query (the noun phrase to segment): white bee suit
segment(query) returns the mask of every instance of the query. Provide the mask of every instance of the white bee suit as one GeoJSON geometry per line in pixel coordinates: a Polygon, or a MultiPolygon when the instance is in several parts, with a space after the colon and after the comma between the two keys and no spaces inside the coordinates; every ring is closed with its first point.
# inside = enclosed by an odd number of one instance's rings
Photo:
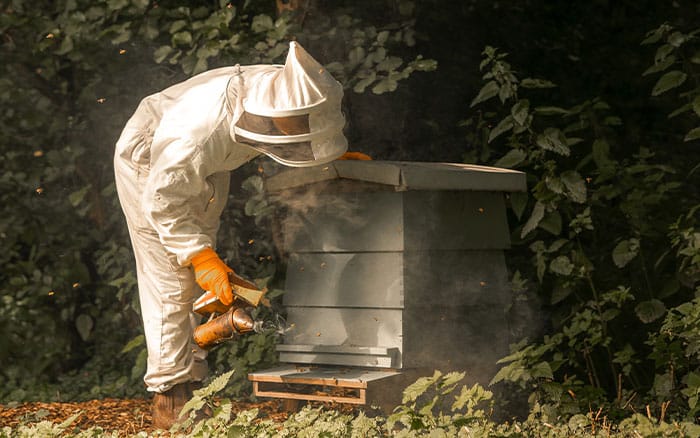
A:
{"type": "Polygon", "coordinates": [[[205,248],[215,248],[219,219],[228,197],[229,173],[261,153],[287,165],[306,166],[331,161],[345,152],[347,145],[342,133],[339,92],[342,98],[342,88],[297,44],[292,42],[285,66],[273,65],[224,67],[206,72],[143,99],[123,130],[116,146],[114,161],[116,186],[129,230],[136,262],[139,293],[148,353],[147,371],[144,379],[149,391],[164,392],[178,383],[202,380],[207,374],[206,353],[193,343],[192,334],[199,320],[192,311],[192,303],[202,291],[197,284],[190,263],[191,258],[205,248]],[[247,106],[255,103],[268,105],[259,116],[279,117],[274,111],[308,115],[311,121],[311,135],[286,137],[273,135],[255,138],[255,133],[247,137],[248,145],[236,140],[235,124],[246,111],[247,106]],[[304,107],[326,115],[334,126],[314,129],[314,116],[304,107]],[[298,154],[294,151],[305,144],[311,148],[298,154]],[[269,151],[264,142],[269,140],[274,145],[269,151]],[[309,78],[309,72],[324,79],[309,78]],[[258,102],[261,95],[266,97],[265,102],[258,102]]]}

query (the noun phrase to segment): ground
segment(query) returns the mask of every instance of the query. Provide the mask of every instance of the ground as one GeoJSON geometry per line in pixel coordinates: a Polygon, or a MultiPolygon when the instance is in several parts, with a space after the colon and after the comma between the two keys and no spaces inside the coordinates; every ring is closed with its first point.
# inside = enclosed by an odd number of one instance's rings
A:
{"type": "MultiPolygon", "coordinates": [[[[31,402],[14,405],[0,405],[0,428],[7,426],[15,426],[21,422],[29,423],[47,420],[52,422],[59,423],[76,413],[82,412],[73,424],[83,430],[93,426],[98,426],[107,431],[118,431],[126,435],[136,434],[140,431],[153,431],[150,409],[150,399],[102,399],[76,403],[53,403],[31,402]]],[[[276,400],[269,400],[256,403],[232,401],[235,411],[259,408],[261,417],[271,418],[276,421],[284,421],[288,415],[280,401],[276,400]]]]}

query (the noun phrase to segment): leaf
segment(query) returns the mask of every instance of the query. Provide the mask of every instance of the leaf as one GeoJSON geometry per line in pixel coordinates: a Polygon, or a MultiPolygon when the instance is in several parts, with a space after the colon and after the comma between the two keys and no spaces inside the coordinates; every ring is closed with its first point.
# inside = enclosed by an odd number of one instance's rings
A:
{"type": "Polygon", "coordinates": [[[564,255],[560,255],[551,261],[549,268],[551,272],[561,275],[566,276],[570,275],[572,273],[574,266],[568,257],[564,255]]]}
{"type": "Polygon", "coordinates": [[[89,316],[85,314],[80,314],[76,319],[75,323],[78,333],[83,341],[86,341],[89,337],[91,333],[94,326],[93,319],[89,316]]]}
{"type": "Polygon", "coordinates": [[[187,21],[183,20],[177,20],[173,22],[172,23],[169,28],[169,32],[170,34],[174,34],[180,31],[186,27],[187,23],[187,21]]]}
{"type": "Polygon", "coordinates": [[[272,19],[269,15],[261,14],[255,16],[251,24],[251,30],[255,33],[262,33],[274,29],[274,24],[272,19]]]}
{"type": "Polygon", "coordinates": [[[218,376],[211,381],[208,386],[200,390],[202,396],[210,396],[214,394],[219,392],[225,388],[233,374],[234,374],[235,370],[230,371],[222,374],[218,376]]]}
{"type": "Polygon", "coordinates": [[[618,268],[622,268],[625,266],[637,256],[639,251],[639,240],[636,238],[632,238],[630,239],[624,240],[618,243],[613,250],[612,257],[615,264],[618,268]]]}
{"type": "Polygon", "coordinates": [[[513,211],[517,218],[520,220],[525,209],[527,205],[528,200],[528,196],[527,192],[514,192],[510,194],[510,204],[513,211]]]}
{"type": "Polygon", "coordinates": [[[398,84],[397,81],[390,78],[384,78],[378,82],[372,89],[373,93],[378,95],[382,94],[386,92],[391,92],[396,90],[398,84]]]}
{"type": "Polygon", "coordinates": [[[676,56],[668,56],[661,61],[656,63],[643,72],[642,77],[647,75],[664,71],[674,64],[676,60],[676,56]]]}
{"type": "Polygon", "coordinates": [[[513,120],[520,125],[524,125],[529,113],[529,101],[526,99],[520,99],[511,109],[511,113],[513,120]]]}
{"type": "Polygon", "coordinates": [[[74,207],[76,207],[82,202],[89,190],[91,186],[89,185],[88,185],[79,190],[72,192],[69,196],[69,200],[70,204],[74,207]]]}
{"type": "Polygon", "coordinates": [[[353,68],[363,62],[366,56],[364,48],[360,46],[357,46],[349,51],[348,55],[349,67],[353,68]]]}
{"type": "Polygon", "coordinates": [[[666,309],[664,303],[657,299],[653,299],[646,301],[642,302],[635,306],[635,312],[639,319],[644,323],[649,323],[655,321],[666,313],[666,309]]]}
{"type": "Polygon", "coordinates": [[[474,107],[478,103],[491,99],[499,93],[500,87],[496,81],[490,81],[484,85],[480,90],[477,96],[471,101],[470,107],[474,107]]]}
{"type": "Polygon", "coordinates": [[[543,361],[531,367],[530,374],[531,372],[532,377],[540,378],[553,379],[553,374],[551,366],[548,362],[543,361]]]}
{"type": "Polygon", "coordinates": [[[538,114],[547,116],[558,115],[568,115],[569,111],[563,108],[552,106],[543,106],[534,108],[534,111],[538,114]]]}
{"type": "Polygon", "coordinates": [[[568,197],[573,201],[579,203],[584,203],[586,200],[586,194],[587,192],[585,182],[579,173],[575,171],[566,171],[560,175],[562,180],[567,189],[568,197]]]}
{"type": "Polygon", "coordinates": [[[693,99],[692,106],[694,112],[700,117],[700,94],[693,99]]]}
{"type": "Polygon", "coordinates": [[[553,88],[557,85],[550,81],[541,79],[529,78],[525,78],[520,82],[520,86],[527,88],[553,88]]]}
{"type": "Polygon", "coordinates": [[[440,371],[435,370],[432,377],[422,377],[418,378],[415,382],[406,387],[403,392],[403,396],[402,403],[406,404],[408,402],[417,400],[419,396],[420,396],[426,392],[430,386],[432,386],[435,382],[439,380],[442,375],[440,371]]]}
{"type": "Polygon", "coordinates": [[[556,236],[561,235],[562,223],[561,215],[556,211],[553,211],[547,214],[539,224],[539,227],[547,231],[556,236]]]}
{"type": "Polygon", "coordinates": [[[500,167],[508,168],[512,168],[523,162],[527,156],[526,152],[519,149],[512,149],[504,156],[494,163],[495,166],[500,167]]]}
{"type": "Polygon", "coordinates": [[[657,96],[667,91],[677,87],[684,83],[687,77],[687,74],[681,71],[677,70],[673,70],[664,74],[657,82],[654,87],[652,91],[652,96],[657,96]]]}
{"type": "Polygon", "coordinates": [[[553,288],[551,299],[550,298],[550,303],[553,305],[558,303],[570,296],[573,291],[573,289],[564,285],[558,285],[553,288]]]}
{"type": "Polygon", "coordinates": [[[139,335],[138,335],[130,341],[122,348],[121,353],[123,354],[128,352],[139,346],[145,345],[145,338],[143,334],[139,335]]]}
{"type": "Polygon", "coordinates": [[[592,146],[592,156],[594,161],[599,169],[609,167],[612,163],[609,157],[610,147],[607,141],[603,139],[596,139],[592,146]]]}
{"type": "Polygon", "coordinates": [[[687,103],[678,108],[672,112],[666,117],[670,119],[693,109],[692,104],[688,103],[687,103]]]}
{"type": "Polygon", "coordinates": [[[567,156],[570,154],[570,150],[567,144],[567,140],[562,131],[556,128],[546,128],[543,134],[538,135],[535,143],[543,149],[551,151],[561,155],[567,156]]]}
{"type": "Polygon", "coordinates": [[[687,133],[685,137],[684,136],[684,141],[692,141],[697,139],[700,138],[700,127],[696,127],[687,133]]]}
{"type": "Polygon", "coordinates": [[[509,115],[502,120],[490,131],[489,136],[487,142],[490,143],[497,137],[502,134],[512,129],[513,127],[513,117],[509,115]]]}
{"type": "Polygon", "coordinates": [[[367,87],[376,80],[376,73],[374,72],[370,72],[369,76],[366,77],[357,82],[353,88],[353,92],[360,93],[364,92],[367,87]]]}
{"type": "Polygon", "coordinates": [[[544,204],[538,201],[533,208],[533,210],[530,217],[523,227],[521,234],[521,238],[523,238],[533,230],[537,227],[543,218],[545,213],[545,208],[544,204]]]}
{"type": "Polygon", "coordinates": [[[192,41],[193,41],[191,33],[188,31],[184,31],[182,32],[178,32],[173,35],[171,40],[173,45],[191,45],[192,41]]]}
{"type": "Polygon", "coordinates": [[[159,64],[163,62],[172,51],[173,50],[171,46],[165,45],[167,46],[162,46],[155,50],[154,53],[154,61],[159,64]]]}

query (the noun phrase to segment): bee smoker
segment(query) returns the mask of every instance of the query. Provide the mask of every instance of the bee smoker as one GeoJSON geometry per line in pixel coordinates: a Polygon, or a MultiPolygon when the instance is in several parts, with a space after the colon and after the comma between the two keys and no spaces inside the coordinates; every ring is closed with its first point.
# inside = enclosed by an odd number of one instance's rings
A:
{"type": "Polygon", "coordinates": [[[223,314],[213,318],[196,328],[194,332],[194,340],[202,349],[209,349],[218,344],[226,341],[235,339],[239,336],[256,330],[259,322],[254,321],[250,315],[244,308],[232,306],[223,314]]]}
{"type": "Polygon", "coordinates": [[[208,291],[195,301],[193,308],[194,312],[204,316],[210,315],[208,321],[202,324],[195,329],[193,337],[196,344],[203,349],[209,349],[223,342],[236,339],[241,335],[260,330],[262,322],[254,320],[245,308],[256,307],[262,300],[266,290],[260,290],[252,283],[234,274],[230,276],[234,299],[233,303],[228,306],[223,304],[213,292],[208,291]]]}

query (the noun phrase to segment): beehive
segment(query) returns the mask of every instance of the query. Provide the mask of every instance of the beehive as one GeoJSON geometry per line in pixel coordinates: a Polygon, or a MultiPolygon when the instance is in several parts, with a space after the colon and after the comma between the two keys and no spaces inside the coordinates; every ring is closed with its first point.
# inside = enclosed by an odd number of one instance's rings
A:
{"type": "Polygon", "coordinates": [[[328,165],[284,171],[266,180],[266,191],[279,208],[280,243],[288,259],[284,299],[289,330],[278,348],[280,362],[313,366],[325,365],[384,370],[467,370],[477,381],[488,382],[496,370],[496,361],[508,353],[508,326],[505,312],[511,300],[503,251],[510,246],[504,192],[525,191],[525,174],[512,170],[448,163],[365,161],[337,161],[328,165]]]}

